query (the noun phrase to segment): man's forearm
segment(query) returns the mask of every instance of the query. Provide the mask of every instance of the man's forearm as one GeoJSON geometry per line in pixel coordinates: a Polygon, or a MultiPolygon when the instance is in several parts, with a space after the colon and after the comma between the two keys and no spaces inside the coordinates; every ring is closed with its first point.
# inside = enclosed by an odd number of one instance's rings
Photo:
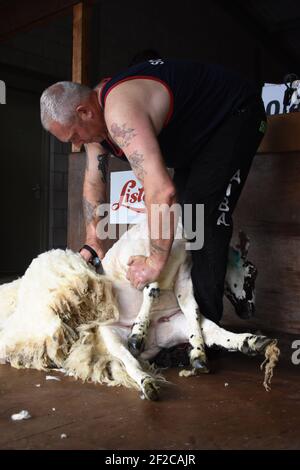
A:
{"type": "Polygon", "coordinates": [[[98,206],[106,202],[106,197],[105,188],[100,184],[92,184],[85,181],[83,189],[83,207],[84,215],[86,230],[86,238],[89,239],[97,238],[96,230],[98,222],[100,221],[100,217],[97,214],[97,210],[98,206]]]}
{"type": "Polygon", "coordinates": [[[176,201],[176,197],[174,193],[164,195],[160,195],[160,197],[146,197],[146,206],[148,217],[148,221],[150,240],[150,259],[158,266],[162,269],[166,263],[173,243],[175,232],[174,234],[177,224],[177,217],[176,212],[173,211],[176,201]]]}

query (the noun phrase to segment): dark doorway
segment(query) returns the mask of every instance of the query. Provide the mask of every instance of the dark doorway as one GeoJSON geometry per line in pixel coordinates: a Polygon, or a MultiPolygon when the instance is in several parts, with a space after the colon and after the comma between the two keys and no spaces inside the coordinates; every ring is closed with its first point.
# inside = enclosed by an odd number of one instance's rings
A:
{"type": "Polygon", "coordinates": [[[48,197],[48,180],[47,173],[49,154],[46,142],[46,136],[40,123],[39,106],[39,92],[35,92],[25,89],[12,87],[6,82],[7,92],[7,104],[0,106],[0,132],[1,138],[0,142],[1,148],[0,168],[1,174],[1,251],[0,272],[7,274],[22,274],[35,256],[44,249],[47,243],[48,197]]]}

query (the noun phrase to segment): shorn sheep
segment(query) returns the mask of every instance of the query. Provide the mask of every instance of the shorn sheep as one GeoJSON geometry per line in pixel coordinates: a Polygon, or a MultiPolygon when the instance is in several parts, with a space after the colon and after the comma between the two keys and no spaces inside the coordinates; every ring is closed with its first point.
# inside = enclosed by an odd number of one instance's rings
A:
{"type": "MultiPolygon", "coordinates": [[[[189,371],[181,371],[181,375],[192,375],[208,371],[205,354],[205,347],[217,346],[232,351],[239,351],[247,355],[265,354],[264,364],[265,372],[264,386],[268,390],[279,353],[276,340],[248,333],[237,334],[227,331],[201,315],[194,299],[190,273],[190,258],[185,248],[185,240],[179,237],[175,239],[168,262],[159,281],[146,286],[142,291],[134,289],[126,278],[127,263],[130,256],[141,255],[147,256],[149,252],[149,242],[146,223],[133,227],[121,237],[107,253],[102,263],[105,274],[101,275],[78,254],[70,250],[53,250],[43,253],[33,260],[23,276],[15,281],[0,286],[0,360],[18,368],[34,368],[40,370],[51,368],[61,368],[68,374],[86,381],[111,385],[122,385],[140,390],[146,399],[154,400],[158,398],[160,384],[164,382],[162,375],[149,363],[162,349],[185,343],[190,343],[190,359],[191,367],[189,371]]],[[[239,296],[242,301],[248,300],[232,264],[227,281],[227,291],[230,287],[228,282],[233,279],[240,290],[239,296]]],[[[240,269],[242,265],[236,262],[235,269],[240,269]]]]}

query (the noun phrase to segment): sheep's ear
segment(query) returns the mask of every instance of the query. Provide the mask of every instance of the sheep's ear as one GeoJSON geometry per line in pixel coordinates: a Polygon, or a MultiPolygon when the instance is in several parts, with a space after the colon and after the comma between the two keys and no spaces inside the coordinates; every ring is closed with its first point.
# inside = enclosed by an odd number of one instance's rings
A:
{"type": "Polygon", "coordinates": [[[250,242],[250,240],[246,234],[242,231],[240,231],[239,234],[239,241],[237,245],[236,244],[236,248],[240,251],[241,257],[244,260],[246,260],[249,248],[250,242]]]}

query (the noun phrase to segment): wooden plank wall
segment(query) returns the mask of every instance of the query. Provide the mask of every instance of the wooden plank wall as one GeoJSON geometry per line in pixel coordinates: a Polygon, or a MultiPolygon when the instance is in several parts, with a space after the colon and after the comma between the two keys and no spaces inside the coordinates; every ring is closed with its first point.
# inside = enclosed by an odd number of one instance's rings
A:
{"type": "Polygon", "coordinates": [[[270,153],[274,152],[277,153],[292,152],[300,149],[300,113],[298,112],[293,113],[274,115],[268,116],[267,120],[268,122],[266,135],[262,141],[258,151],[260,153],[270,153]]]}
{"type": "Polygon", "coordinates": [[[82,193],[84,173],[86,163],[85,156],[85,152],[75,153],[70,154],[69,158],[68,181],[68,247],[75,251],[78,251],[85,241],[85,230],[82,200],[82,193]]]}
{"type": "MultiPolygon", "coordinates": [[[[250,323],[262,328],[278,329],[300,334],[300,183],[300,152],[290,152],[288,153],[260,154],[256,156],[249,176],[234,215],[235,227],[235,239],[240,229],[244,230],[251,239],[250,244],[249,259],[257,265],[259,274],[257,280],[257,311],[256,316],[250,323]]],[[[225,316],[227,322],[245,325],[245,321],[237,321],[231,307],[226,301],[225,316]]]]}

